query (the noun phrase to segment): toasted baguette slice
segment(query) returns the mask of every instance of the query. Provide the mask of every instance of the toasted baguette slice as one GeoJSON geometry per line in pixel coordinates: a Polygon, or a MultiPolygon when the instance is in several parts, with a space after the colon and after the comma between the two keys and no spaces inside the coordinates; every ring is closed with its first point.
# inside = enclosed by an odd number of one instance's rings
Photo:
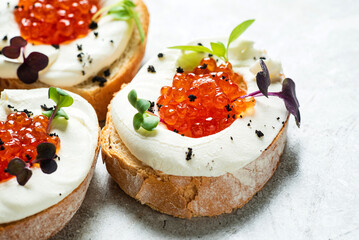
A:
{"type": "Polygon", "coordinates": [[[91,168],[84,180],[76,189],[60,202],[38,213],[17,221],[4,224],[0,224],[0,240],[7,240],[14,239],[18,240],[39,239],[47,239],[54,235],[58,232],[68,223],[79,208],[83,201],[94,172],[98,156],[100,143],[98,139],[98,144],[95,153],[91,168]]]}
{"type": "Polygon", "coordinates": [[[101,138],[102,157],[108,171],[124,192],[132,197],[156,210],[176,217],[185,218],[204,216],[215,216],[224,213],[230,213],[233,209],[242,207],[246,203],[259,191],[272,176],[277,167],[281,155],[285,146],[288,121],[288,117],[279,133],[267,149],[256,159],[238,171],[236,176],[230,173],[217,177],[194,177],[167,175],[144,164],[134,156],[124,144],[117,132],[112,121],[111,110],[111,105],[109,105],[109,110],[107,114],[106,126],[102,129],[101,138]]]}
{"type": "MultiPolygon", "coordinates": [[[[137,72],[139,68],[145,52],[147,36],[143,42],[142,44],[140,38],[137,28],[136,28],[126,48],[121,56],[121,58],[114,62],[109,68],[111,73],[104,86],[100,88],[99,83],[93,83],[91,79],[89,79],[85,82],[71,87],[60,87],[62,88],[78,94],[84,98],[93,106],[96,111],[99,121],[105,120],[107,110],[107,106],[110,102],[114,93],[118,91],[123,83],[130,82],[137,72]]],[[[51,87],[48,85],[38,81],[32,84],[26,84],[17,79],[2,79],[0,76],[0,91],[7,89],[22,89],[45,88],[51,87]]],[[[146,36],[148,31],[149,19],[149,14],[145,5],[141,0],[133,0],[136,4],[136,10],[139,14],[142,25],[146,36]]]]}

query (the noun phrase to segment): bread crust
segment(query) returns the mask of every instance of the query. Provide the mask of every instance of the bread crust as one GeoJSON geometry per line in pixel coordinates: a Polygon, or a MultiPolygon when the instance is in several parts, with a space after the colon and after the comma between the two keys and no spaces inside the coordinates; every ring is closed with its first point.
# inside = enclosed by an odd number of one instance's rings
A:
{"type": "Polygon", "coordinates": [[[81,205],[85,197],[89,185],[93,175],[99,153],[100,143],[100,137],[99,137],[97,146],[90,170],[85,178],[77,188],[60,202],[40,212],[20,220],[11,222],[10,223],[0,224],[0,240],[10,240],[14,239],[18,240],[39,239],[47,239],[54,235],[62,229],[71,219],[81,205]]]}
{"type": "Polygon", "coordinates": [[[123,191],[132,197],[156,210],[176,217],[187,218],[205,216],[215,216],[224,213],[230,213],[234,209],[242,207],[247,202],[259,191],[272,176],[278,165],[280,157],[283,152],[285,146],[288,121],[288,116],[281,130],[271,144],[258,158],[237,171],[235,175],[231,173],[227,173],[217,177],[194,177],[167,175],[146,165],[132,155],[119,136],[112,121],[111,110],[110,104],[107,115],[106,126],[102,129],[101,138],[102,158],[106,165],[107,170],[123,191]]]}
{"type": "MultiPolygon", "coordinates": [[[[98,83],[93,83],[90,79],[83,83],[70,87],[60,87],[62,88],[78,94],[84,98],[93,106],[96,111],[99,121],[105,120],[106,117],[107,107],[111,100],[114,93],[118,91],[123,83],[129,83],[136,74],[139,68],[145,53],[149,21],[149,14],[147,9],[142,0],[133,0],[136,4],[136,10],[139,14],[142,25],[146,36],[144,41],[142,44],[140,38],[137,28],[136,27],[130,40],[128,45],[121,56],[121,58],[114,62],[110,67],[111,74],[104,86],[100,87],[98,83]]],[[[17,79],[5,79],[0,77],[0,91],[7,89],[22,89],[45,88],[51,87],[48,85],[38,81],[32,84],[26,84],[17,79]]]]}

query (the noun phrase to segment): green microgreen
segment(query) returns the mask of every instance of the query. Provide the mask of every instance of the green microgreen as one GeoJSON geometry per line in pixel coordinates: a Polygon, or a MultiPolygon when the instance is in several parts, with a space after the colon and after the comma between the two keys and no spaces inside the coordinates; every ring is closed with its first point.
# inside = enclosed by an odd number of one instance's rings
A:
{"type": "Polygon", "coordinates": [[[139,32],[141,38],[141,42],[144,42],[145,37],[145,33],[138,14],[135,9],[136,5],[130,0],[123,0],[118,2],[111,5],[105,7],[101,9],[93,16],[92,21],[94,22],[98,22],[103,16],[110,15],[116,20],[127,21],[131,19],[133,19],[139,32]]]}
{"type": "Polygon", "coordinates": [[[140,128],[141,127],[148,131],[152,131],[155,127],[156,128],[160,120],[158,116],[155,116],[147,112],[151,105],[149,101],[144,99],[138,99],[137,97],[137,93],[135,90],[131,90],[128,95],[128,99],[131,105],[139,111],[135,114],[133,118],[133,126],[135,130],[139,130],[140,128]]]}
{"type": "Polygon", "coordinates": [[[63,107],[68,107],[72,105],[73,103],[73,99],[68,93],[63,90],[59,88],[50,87],[48,93],[48,97],[53,100],[56,104],[55,108],[52,110],[44,111],[42,114],[49,118],[49,123],[47,128],[47,132],[49,132],[50,126],[53,119],[60,118],[65,118],[66,120],[70,119],[66,113],[62,108],[63,107]]]}
{"type": "Polygon", "coordinates": [[[243,22],[234,28],[231,33],[229,37],[228,42],[226,46],[221,42],[212,42],[210,43],[211,47],[211,49],[208,48],[203,46],[197,46],[185,45],[169,47],[171,49],[176,49],[184,51],[188,51],[201,52],[212,54],[218,57],[223,60],[223,61],[228,62],[228,51],[230,44],[238,38],[238,37],[256,20],[252,19],[243,22]]]}

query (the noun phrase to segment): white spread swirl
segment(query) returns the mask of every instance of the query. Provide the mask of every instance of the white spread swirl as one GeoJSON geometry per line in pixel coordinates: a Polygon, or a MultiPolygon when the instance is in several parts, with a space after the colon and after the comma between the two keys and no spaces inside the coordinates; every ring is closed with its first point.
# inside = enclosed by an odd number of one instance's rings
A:
{"type": "MultiPolygon", "coordinates": [[[[127,100],[128,93],[133,89],[137,90],[138,97],[157,102],[162,86],[171,86],[173,77],[176,71],[178,59],[181,55],[181,51],[175,50],[165,50],[163,58],[154,58],[147,62],[133,80],[122,90],[117,94],[112,103],[112,117],[116,129],[124,143],[134,156],[146,164],[167,174],[183,176],[219,176],[229,172],[233,173],[260,156],[263,151],[270,145],[281,129],[288,115],[287,111],[282,100],[275,97],[256,97],[256,104],[252,113],[236,120],[231,126],[216,134],[200,138],[189,138],[168,130],[162,126],[158,126],[153,132],[147,132],[141,128],[137,133],[133,127],[132,120],[136,111],[127,100]],[[192,148],[193,154],[191,160],[187,161],[186,156],[187,148],[192,148]],[[149,73],[146,68],[150,65],[154,66],[156,73],[149,73]],[[256,130],[260,131],[265,135],[259,138],[255,132],[256,130]]],[[[269,71],[275,76],[279,76],[281,72],[281,63],[269,60],[264,51],[253,49],[253,43],[249,41],[236,41],[230,49],[229,55],[235,72],[242,74],[247,83],[249,93],[258,90],[255,80],[255,76],[250,70],[251,66],[257,64],[259,57],[267,57],[265,61],[270,67],[269,71]]],[[[281,87],[280,82],[272,82],[269,91],[280,91],[281,87]]],[[[201,41],[204,45],[209,46],[209,41],[201,41]]]]}
{"type": "MultiPolygon", "coordinates": [[[[51,86],[66,87],[77,85],[96,75],[102,70],[111,64],[121,56],[130,39],[133,29],[133,21],[115,21],[109,15],[101,19],[98,23],[98,28],[84,37],[70,42],[66,44],[61,44],[58,50],[49,45],[36,45],[28,44],[26,47],[26,55],[33,51],[37,51],[43,53],[49,57],[49,66],[39,73],[39,81],[51,86]],[[82,62],[79,61],[78,54],[81,54],[82,62]],[[82,50],[78,50],[78,46],[82,46],[82,50]],[[93,33],[97,31],[98,37],[93,33]]],[[[20,30],[14,18],[13,11],[19,0],[8,0],[6,1],[0,1],[0,50],[4,47],[9,45],[11,37],[20,36],[20,30]],[[1,40],[7,35],[7,41],[1,40]]],[[[0,77],[8,79],[18,78],[16,72],[22,59],[16,61],[10,60],[3,55],[0,55],[0,77]]],[[[110,5],[118,1],[116,0],[101,0],[101,7],[110,5]]]]}
{"type": "MultiPolygon", "coordinates": [[[[25,186],[20,186],[14,178],[4,182],[0,183],[0,224],[15,221],[37,213],[59,202],[67,196],[80,185],[87,175],[93,162],[98,139],[98,122],[96,114],[91,105],[81,97],[73,93],[70,93],[74,99],[74,103],[71,107],[63,108],[69,116],[69,121],[61,119],[54,119],[51,131],[59,135],[61,142],[61,146],[58,154],[61,160],[57,160],[58,168],[53,174],[45,174],[38,168],[32,168],[33,174],[25,186]]],[[[47,98],[48,89],[36,89],[32,90],[5,90],[1,93],[0,108],[0,121],[6,120],[6,116],[12,112],[7,105],[11,105],[18,109],[27,109],[31,111],[36,115],[41,115],[41,110],[40,105],[45,104],[48,106],[54,105],[53,101],[47,98]]]]}

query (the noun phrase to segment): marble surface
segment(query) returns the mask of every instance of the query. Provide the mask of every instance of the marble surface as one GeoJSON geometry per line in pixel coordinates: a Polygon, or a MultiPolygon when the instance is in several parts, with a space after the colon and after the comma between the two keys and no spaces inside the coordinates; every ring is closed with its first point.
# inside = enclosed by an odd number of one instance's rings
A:
{"type": "Polygon", "coordinates": [[[264,1],[224,0],[178,0],[174,1],[158,0],[146,0],[151,16],[151,23],[145,61],[165,47],[185,43],[196,38],[222,36],[228,35],[234,26],[246,19],[255,18],[256,21],[243,37],[255,40],[258,47],[266,48],[270,55],[281,60],[286,74],[295,80],[297,85],[297,94],[301,104],[302,124],[300,130],[295,126],[294,119],[290,119],[288,142],[277,171],[265,187],[244,207],[231,213],[212,218],[199,218],[188,220],[178,219],[158,213],[140,204],[122,192],[107,173],[100,158],[84,204],[67,226],[51,239],[218,239],[359,239],[359,149],[358,145],[359,131],[359,98],[357,92],[359,88],[359,1],[347,0],[314,1],[304,0],[289,1],[281,0],[264,1]]]}

